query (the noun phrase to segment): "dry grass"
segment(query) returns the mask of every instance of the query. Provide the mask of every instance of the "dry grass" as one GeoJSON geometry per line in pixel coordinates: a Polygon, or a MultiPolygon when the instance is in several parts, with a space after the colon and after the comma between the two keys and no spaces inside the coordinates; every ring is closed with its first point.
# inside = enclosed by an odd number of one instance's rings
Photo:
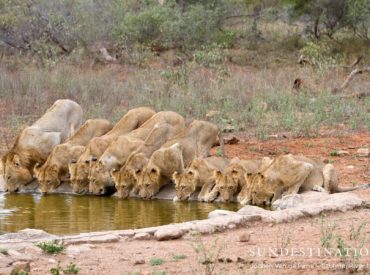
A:
{"type": "MultiPolygon", "coordinates": [[[[212,119],[222,127],[231,122],[236,129],[254,133],[261,138],[280,131],[290,131],[296,136],[316,136],[321,128],[335,128],[340,125],[346,129],[357,131],[370,129],[370,123],[367,111],[370,106],[369,98],[361,102],[356,99],[341,99],[328,91],[342,81],[347,73],[336,70],[319,71],[311,67],[299,67],[295,65],[278,66],[258,69],[250,67],[241,67],[228,63],[212,64],[206,68],[192,61],[176,67],[161,64],[159,59],[153,59],[150,66],[142,68],[114,65],[94,69],[65,65],[54,66],[53,70],[28,67],[13,71],[0,66],[0,118],[3,138],[8,144],[23,125],[29,124],[38,117],[58,98],[70,98],[80,103],[85,111],[86,118],[104,117],[116,122],[129,108],[144,105],[151,106],[158,110],[175,110],[190,119],[195,118],[204,119],[208,111],[217,110],[222,113],[212,119]],[[298,93],[293,92],[292,83],[297,76],[304,80],[305,87],[298,93]]],[[[368,90],[370,85],[365,76],[360,76],[349,89],[356,91],[368,90]]]]}

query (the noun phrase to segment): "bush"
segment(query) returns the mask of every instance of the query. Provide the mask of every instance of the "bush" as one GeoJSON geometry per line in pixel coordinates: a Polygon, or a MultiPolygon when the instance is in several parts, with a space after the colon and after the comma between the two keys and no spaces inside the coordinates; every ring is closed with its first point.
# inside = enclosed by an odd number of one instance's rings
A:
{"type": "Polygon", "coordinates": [[[41,242],[36,245],[43,250],[45,252],[49,254],[57,254],[62,252],[65,248],[63,243],[61,242],[53,241],[49,241],[51,242],[41,242]]]}

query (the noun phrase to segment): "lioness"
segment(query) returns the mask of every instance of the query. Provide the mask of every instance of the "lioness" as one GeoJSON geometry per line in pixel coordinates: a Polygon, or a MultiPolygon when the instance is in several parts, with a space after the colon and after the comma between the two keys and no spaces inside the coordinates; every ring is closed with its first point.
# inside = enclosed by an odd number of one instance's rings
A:
{"type": "Polygon", "coordinates": [[[199,187],[201,190],[198,196],[198,201],[204,201],[211,191],[215,183],[214,171],[223,171],[229,162],[228,160],[220,157],[213,156],[206,158],[197,158],[193,160],[188,168],[182,173],[175,171],[173,175],[173,180],[175,184],[176,194],[174,201],[179,200],[187,200],[199,187]]]}
{"type": "Polygon", "coordinates": [[[72,159],[69,165],[69,172],[71,176],[71,180],[73,192],[78,193],[86,193],[88,190],[88,185],[89,183],[88,178],[90,166],[90,160],[93,158],[99,158],[113,140],[119,136],[130,132],[139,127],[155,114],[155,111],[147,107],[140,107],[131,110],[126,113],[109,132],[102,136],[93,138],[87,145],[85,150],[78,160],[72,159]]]}
{"type": "Polygon", "coordinates": [[[208,202],[215,200],[220,193],[221,202],[228,202],[232,200],[234,195],[238,193],[242,189],[245,184],[244,174],[249,173],[257,172],[261,164],[261,160],[240,160],[239,158],[235,158],[231,160],[229,165],[225,168],[223,172],[218,170],[214,171],[215,185],[212,190],[205,199],[208,202]]]}
{"type": "Polygon", "coordinates": [[[289,154],[277,158],[265,169],[259,173],[246,175],[246,180],[251,187],[250,192],[249,200],[243,200],[242,204],[251,203],[257,205],[269,204],[285,195],[311,190],[330,193],[345,192],[370,187],[370,184],[367,184],[349,188],[340,188],[338,185],[338,176],[332,164],[325,164],[320,161],[311,159],[300,155],[297,156],[289,154]]]}
{"type": "Polygon", "coordinates": [[[75,102],[71,100],[65,99],[63,100],[57,100],[46,112],[43,116],[30,126],[23,129],[16,139],[15,143],[2,159],[3,172],[5,183],[5,190],[11,192],[17,192],[23,186],[31,182],[34,178],[33,166],[37,163],[43,164],[54,147],[59,144],[65,141],[79,129],[82,123],[82,118],[83,112],[81,107],[75,102]]]}
{"type": "Polygon", "coordinates": [[[140,174],[137,180],[138,186],[140,190],[139,195],[143,198],[149,199],[157,193],[161,187],[170,182],[175,171],[182,172],[184,167],[188,166],[193,159],[198,157],[203,158],[208,156],[210,148],[216,144],[220,133],[219,128],[214,124],[204,121],[199,121],[195,120],[186,129],[172,139],[167,142],[158,150],[153,153],[147,165],[140,174]]]}
{"type": "Polygon", "coordinates": [[[69,180],[68,164],[71,159],[77,159],[82,154],[85,149],[85,145],[94,137],[101,136],[113,128],[108,120],[102,119],[89,119],[84,124],[76,133],[63,144],[58,145],[54,148],[44,164],[45,165],[35,164],[34,172],[39,182],[41,192],[44,193],[51,192],[60,185],[62,181],[69,180]]]}
{"type": "Polygon", "coordinates": [[[142,145],[153,129],[158,123],[167,123],[179,129],[183,129],[185,126],[183,117],[175,112],[169,111],[163,111],[157,113],[137,129],[125,135],[120,136],[111,143],[99,159],[92,159],[89,177],[90,184],[89,185],[89,191],[95,194],[100,194],[104,193],[105,187],[114,186],[114,183],[110,173],[114,169],[120,169],[125,163],[130,154],[142,145]]]}
{"type": "Polygon", "coordinates": [[[131,190],[137,191],[137,184],[136,179],[139,175],[144,167],[148,162],[153,152],[160,148],[166,141],[174,136],[184,129],[184,124],[174,126],[167,123],[160,123],[155,126],[147,138],[142,145],[129,156],[126,162],[119,171],[114,169],[111,173],[117,190],[119,198],[124,198],[128,197],[131,190]]]}

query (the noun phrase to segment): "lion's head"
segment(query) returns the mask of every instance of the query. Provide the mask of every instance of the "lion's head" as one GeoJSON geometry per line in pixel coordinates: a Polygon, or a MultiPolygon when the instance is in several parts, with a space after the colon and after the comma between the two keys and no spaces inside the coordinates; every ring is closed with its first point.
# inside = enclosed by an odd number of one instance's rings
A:
{"type": "Polygon", "coordinates": [[[246,183],[241,191],[238,196],[238,200],[242,205],[250,204],[262,206],[263,205],[269,205],[274,194],[270,187],[271,187],[271,183],[269,179],[262,174],[263,173],[257,172],[259,173],[249,173],[245,175],[245,179],[246,183]]]}
{"type": "Polygon", "coordinates": [[[148,166],[141,172],[138,178],[137,177],[138,181],[137,183],[139,188],[139,196],[144,199],[150,199],[159,191],[161,184],[164,180],[163,176],[161,174],[159,167],[153,165],[149,167],[148,166]]]}
{"type": "Polygon", "coordinates": [[[60,171],[57,165],[55,164],[51,165],[43,166],[37,163],[34,168],[34,171],[37,178],[39,182],[39,186],[40,190],[42,193],[46,193],[50,192],[54,190],[61,184],[60,175],[60,171]]]}
{"type": "Polygon", "coordinates": [[[71,160],[69,164],[69,170],[71,183],[73,192],[79,194],[83,194],[88,193],[89,185],[88,175],[89,175],[90,160],[86,160],[77,162],[76,160],[71,160]]]}
{"type": "Polygon", "coordinates": [[[102,162],[97,160],[96,158],[92,158],[90,164],[90,169],[88,178],[89,180],[89,191],[94,194],[97,195],[102,195],[106,193],[106,189],[112,186],[114,186],[114,183],[112,178],[108,169],[102,162]]]}
{"type": "Polygon", "coordinates": [[[33,179],[33,175],[31,169],[33,168],[28,168],[28,164],[26,159],[15,153],[10,152],[2,158],[3,172],[5,183],[5,191],[12,192],[17,192],[21,186],[30,183],[33,179]]]}
{"type": "Polygon", "coordinates": [[[223,173],[220,171],[215,171],[214,174],[216,185],[220,193],[220,197],[222,202],[228,202],[232,200],[235,193],[237,193],[240,188],[244,183],[244,171],[242,167],[237,163],[231,163],[225,170],[223,173]]]}
{"type": "Polygon", "coordinates": [[[176,195],[178,200],[188,200],[192,193],[195,192],[197,184],[197,180],[199,179],[199,175],[197,170],[192,169],[188,168],[184,172],[180,173],[176,171],[173,174],[173,180],[175,183],[176,195]]]}

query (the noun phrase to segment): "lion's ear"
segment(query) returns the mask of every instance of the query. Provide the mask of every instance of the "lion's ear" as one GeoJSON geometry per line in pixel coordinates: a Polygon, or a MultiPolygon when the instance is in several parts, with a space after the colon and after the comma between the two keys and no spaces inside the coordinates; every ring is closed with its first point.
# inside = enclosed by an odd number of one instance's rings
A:
{"type": "Polygon", "coordinates": [[[172,176],[172,177],[176,184],[177,179],[178,181],[180,177],[180,176],[178,172],[176,171],[175,171],[172,176]]]}
{"type": "Polygon", "coordinates": [[[14,155],[13,160],[15,164],[19,165],[21,162],[20,157],[18,155],[14,155]]]}
{"type": "Polygon", "coordinates": [[[222,172],[219,170],[215,170],[214,173],[213,173],[216,180],[220,180],[220,179],[222,176],[222,172]]]}
{"type": "Polygon", "coordinates": [[[37,175],[39,173],[41,166],[39,163],[36,163],[34,167],[34,174],[37,175]]]}
{"type": "Polygon", "coordinates": [[[120,171],[117,169],[115,168],[110,171],[111,176],[115,179],[117,179],[120,171]]]}
{"type": "Polygon", "coordinates": [[[157,169],[153,168],[152,168],[149,173],[149,176],[152,181],[156,181],[158,179],[159,175],[159,171],[157,169]]]}

